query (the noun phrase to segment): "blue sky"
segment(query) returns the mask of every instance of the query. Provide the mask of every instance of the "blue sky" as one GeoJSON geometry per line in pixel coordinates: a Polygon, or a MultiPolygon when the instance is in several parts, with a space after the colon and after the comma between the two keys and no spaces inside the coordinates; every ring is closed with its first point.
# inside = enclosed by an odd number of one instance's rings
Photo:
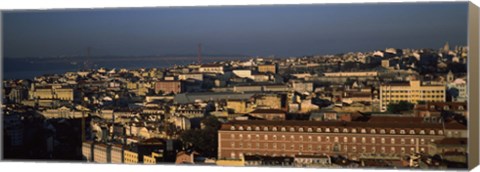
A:
{"type": "Polygon", "coordinates": [[[86,47],[93,47],[92,55],[153,55],[176,54],[196,54],[197,43],[202,43],[204,54],[240,54],[256,56],[297,56],[315,54],[328,54],[355,51],[369,51],[391,47],[400,48],[439,48],[447,41],[452,45],[467,45],[467,27],[468,3],[464,2],[450,3],[359,4],[280,5],[272,6],[249,6],[146,8],[87,10],[23,11],[4,12],[4,56],[9,57],[71,56],[84,54],[86,47]]]}

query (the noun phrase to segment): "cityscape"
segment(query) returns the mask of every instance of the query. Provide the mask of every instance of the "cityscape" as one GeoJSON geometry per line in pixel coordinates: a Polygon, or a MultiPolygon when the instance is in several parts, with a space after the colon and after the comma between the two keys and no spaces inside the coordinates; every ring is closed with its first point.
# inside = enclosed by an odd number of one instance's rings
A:
{"type": "Polygon", "coordinates": [[[444,40],[434,44],[440,47],[407,48],[399,47],[379,48],[367,51],[347,50],[337,53],[320,53],[304,52],[311,55],[243,55],[251,52],[208,52],[212,45],[202,42],[195,42],[195,55],[162,56],[122,58],[118,57],[101,57],[94,54],[101,49],[87,48],[76,57],[43,58],[37,61],[26,58],[12,57],[2,65],[10,72],[16,70],[12,62],[33,66],[45,62],[45,71],[33,70],[27,75],[23,74],[4,73],[2,84],[3,156],[5,160],[23,160],[92,163],[133,164],[179,164],[225,166],[270,166],[316,168],[379,168],[402,169],[467,169],[468,115],[467,46],[444,40]],[[65,65],[52,64],[60,61],[65,65]]]}

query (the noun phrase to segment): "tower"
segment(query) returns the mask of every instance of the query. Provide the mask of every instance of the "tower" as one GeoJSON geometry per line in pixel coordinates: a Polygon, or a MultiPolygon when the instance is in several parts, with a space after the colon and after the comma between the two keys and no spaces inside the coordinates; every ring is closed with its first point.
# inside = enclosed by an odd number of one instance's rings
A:
{"type": "Polygon", "coordinates": [[[453,82],[455,78],[454,75],[451,70],[450,70],[448,74],[447,75],[447,82],[449,83],[453,82]]]}

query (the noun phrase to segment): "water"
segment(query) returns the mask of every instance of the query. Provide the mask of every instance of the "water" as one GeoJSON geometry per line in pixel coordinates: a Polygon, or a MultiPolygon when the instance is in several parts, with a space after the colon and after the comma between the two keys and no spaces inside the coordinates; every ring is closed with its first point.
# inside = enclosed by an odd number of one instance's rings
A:
{"type": "MultiPolygon", "coordinates": [[[[63,74],[66,72],[75,72],[84,69],[84,58],[10,58],[5,58],[3,61],[3,79],[32,79],[36,76],[40,76],[46,74],[63,74]]],[[[93,58],[87,62],[91,68],[96,69],[103,67],[109,69],[117,68],[116,69],[124,68],[128,69],[149,68],[164,68],[176,65],[188,65],[196,62],[197,58],[195,57],[171,57],[165,58],[155,57],[149,58],[141,57],[143,58],[133,57],[123,57],[121,58],[93,58]]],[[[210,57],[202,59],[202,63],[210,63],[215,61],[228,60],[238,60],[247,59],[247,57],[210,57]]]]}

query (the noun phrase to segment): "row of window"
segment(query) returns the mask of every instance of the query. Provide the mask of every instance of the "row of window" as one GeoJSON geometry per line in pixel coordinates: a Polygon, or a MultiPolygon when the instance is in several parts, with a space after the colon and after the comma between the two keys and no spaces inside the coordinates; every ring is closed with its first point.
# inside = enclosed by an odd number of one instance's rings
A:
{"type": "Polygon", "coordinates": [[[428,94],[430,93],[434,94],[432,93],[444,93],[444,90],[382,90],[383,93],[415,93],[415,92],[428,94]]]}
{"type": "MultiPolygon", "coordinates": [[[[400,139],[390,138],[389,144],[398,144],[396,143],[404,144],[408,144],[407,140],[409,140],[409,144],[414,144],[416,143],[414,138],[409,139],[401,138],[400,139]]],[[[329,142],[331,141],[330,136],[324,136],[322,141],[322,137],[323,136],[317,136],[315,141],[313,136],[308,136],[306,141],[312,142],[313,141],[321,142],[321,141],[329,142]]],[[[357,137],[351,137],[350,139],[347,137],[343,137],[343,142],[346,143],[357,143],[357,137]]],[[[296,136],[291,135],[290,138],[291,141],[298,141],[303,142],[305,137],[301,136],[295,137],[296,136]]],[[[423,145],[425,144],[425,140],[426,139],[422,138],[418,140],[420,144],[423,145]]],[[[365,137],[361,137],[361,143],[367,143],[367,138],[365,137]]],[[[370,138],[370,142],[368,143],[376,144],[376,138],[370,138]]],[[[380,142],[382,144],[386,144],[386,139],[381,137],[380,142]]],[[[280,137],[282,141],[286,141],[287,139],[285,135],[281,135],[281,137],[280,137]]],[[[243,135],[244,134],[238,134],[238,139],[243,140],[244,140],[243,135]]],[[[339,143],[339,137],[333,137],[335,143],[339,143]]],[[[261,135],[257,134],[255,136],[255,140],[260,140],[260,136],[261,135]]],[[[273,135],[271,140],[278,140],[277,135],[273,135]]],[[[248,134],[246,140],[250,140],[252,139],[252,135],[248,134]]],[[[235,134],[230,134],[231,139],[236,139],[235,134]]],[[[264,135],[264,140],[269,140],[269,136],[268,135],[264,135]]],[[[434,142],[435,140],[430,138],[430,142],[434,142]]],[[[236,143],[232,142],[232,146],[236,143]]]]}
{"type": "MultiPolygon", "coordinates": [[[[386,147],[381,147],[379,151],[380,152],[377,152],[376,147],[371,147],[369,152],[366,146],[362,146],[360,149],[361,153],[369,153],[374,154],[377,153],[388,154],[386,153],[396,154],[398,153],[395,147],[390,147],[390,152],[387,152],[387,151],[386,147]]],[[[329,146],[326,146],[323,150],[321,146],[320,146],[316,148],[319,151],[332,151],[337,152],[342,151],[340,146],[333,146],[333,148],[329,146]]],[[[353,146],[349,151],[348,147],[344,147],[343,150],[345,152],[352,152],[357,153],[358,151],[357,147],[353,146]]],[[[403,154],[407,153],[407,148],[405,147],[401,147],[400,149],[400,153],[403,154]]],[[[417,152],[414,146],[409,148],[409,153],[415,153],[417,152]]],[[[245,154],[250,155],[258,154],[258,152],[245,152],[245,154]]],[[[235,152],[230,152],[231,158],[235,158],[236,154],[235,152]]],[[[427,150],[423,147],[422,147],[418,150],[421,152],[425,152],[427,150]]],[[[240,152],[238,157],[242,157],[244,153],[240,152]]],[[[277,156],[277,154],[273,154],[272,156],[277,156]]],[[[286,154],[282,154],[281,156],[286,156],[286,154]]],[[[310,151],[311,150],[313,148],[309,147],[310,151]]],[[[295,154],[290,155],[295,157],[295,154]]],[[[263,154],[266,155],[268,154],[263,154]]]]}
{"type": "MultiPolygon", "coordinates": [[[[241,126],[236,127],[231,125],[230,130],[235,131],[235,130],[244,131],[242,130],[252,131],[252,129],[256,131],[277,131],[279,130],[285,132],[287,131],[287,127],[270,127],[272,128],[267,127],[263,127],[263,130],[258,126],[257,126],[253,128],[250,126],[245,126],[247,127],[241,126]]],[[[367,133],[367,129],[360,129],[360,131],[359,131],[355,128],[347,129],[349,128],[343,128],[341,133],[355,133],[359,132],[365,134],[367,133]]],[[[324,132],[328,133],[331,132],[338,133],[340,132],[340,128],[323,128],[325,129],[320,128],[316,128],[315,131],[318,132],[324,132]]],[[[315,128],[308,128],[305,130],[302,128],[289,127],[288,130],[290,132],[313,132],[315,128]]],[[[398,131],[394,129],[390,129],[389,131],[388,129],[388,134],[401,134],[407,134],[407,130],[402,129],[398,131]]],[[[443,135],[443,130],[438,130],[436,133],[435,130],[429,130],[428,129],[428,134],[433,135],[437,134],[439,135],[443,135]]],[[[385,129],[379,129],[379,133],[382,134],[387,134],[387,130],[385,129]]],[[[377,133],[377,129],[370,129],[369,132],[371,134],[375,134],[377,133]]],[[[408,134],[417,134],[416,130],[408,130],[408,134]]],[[[423,135],[427,132],[426,130],[421,130],[417,133],[423,135]]]]}

